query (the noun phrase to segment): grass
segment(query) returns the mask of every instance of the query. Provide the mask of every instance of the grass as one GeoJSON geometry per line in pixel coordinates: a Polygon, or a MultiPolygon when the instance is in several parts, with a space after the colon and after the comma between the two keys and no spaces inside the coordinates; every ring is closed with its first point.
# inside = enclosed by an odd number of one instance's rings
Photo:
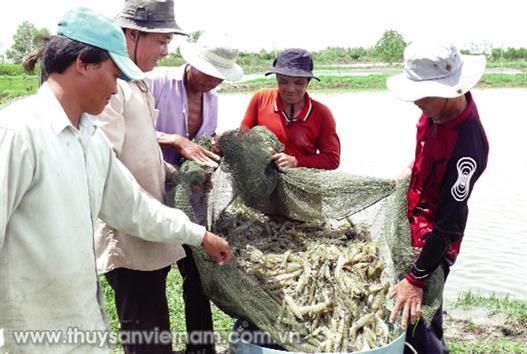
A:
{"type": "MultiPolygon", "coordinates": [[[[309,91],[346,91],[350,92],[359,91],[381,91],[386,89],[386,81],[390,74],[373,74],[365,76],[321,76],[321,82],[314,80],[310,83],[309,91]]],[[[20,75],[18,76],[0,76],[0,105],[5,103],[17,97],[29,95],[34,93],[38,86],[38,76],[20,75]]],[[[492,73],[484,74],[477,87],[482,88],[500,88],[509,87],[514,88],[527,87],[527,72],[519,74],[508,74],[492,73]]],[[[273,77],[252,80],[240,83],[224,83],[221,87],[221,93],[253,92],[260,89],[274,87],[276,86],[276,79],[273,77]]]]}
{"type": "MultiPolygon", "coordinates": [[[[471,319],[467,320],[463,323],[460,331],[451,339],[447,338],[448,344],[451,354],[527,354],[527,345],[524,337],[527,324],[527,302],[510,299],[508,296],[500,297],[496,295],[482,296],[469,291],[465,293],[460,294],[457,301],[449,306],[456,308],[460,308],[464,310],[468,310],[476,308],[482,308],[488,310],[489,317],[500,314],[507,316],[505,324],[499,321],[490,325],[477,324],[471,319]]],[[[454,324],[450,322],[451,327],[454,324]]]]}
{"type": "MultiPolygon", "coordinates": [[[[359,76],[320,76],[321,81],[312,80],[309,86],[309,91],[343,90],[349,91],[366,90],[382,90],[386,88],[385,83],[389,75],[385,74],[375,74],[377,75],[359,76]]],[[[232,84],[228,83],[222,84],[221,91],[226,93],[235,92],[253,92],[260,89],[274,87],[276,86],[276,80],[273,76],[268,78],[262,78],[239,83],[232,84]]]]}
{"type": "Polygon", "coordinates": [[[527,326],[527,302],[524,302],[510,299],[508,296],[504,297],[499,297],[494,294],[490,296],[482,296],[469,291],[460,295],[457,301],[453,306],[465,309],[471,308],[479,306],[488,309],[492,315],[493,314],[504,313],[507,317],[508,321],[519,324],[523,326],[527,326]]]}
{"type": "Polygon", "coordinates": [[[35,93],[38,86],[39,80],[37,76],[29,75],[20,75],[16,76],[0,76],[0,105],[18,97],[25,96],[35,93]]]}
{"type": "MultiPolygon", "coordinates": [[[[458,301],[450,306],[467,309],[475,307],[484,307],[492,313],[505,313],[509,321],[520,326],[527,326],[527,302],[512,300],[507,297],[499,297],[495,295],[487,296],[481,296],[471,292],[460,294],[458,301]]],[[[468,343],[461,340],[448,341],[451,354],[527,354],[527,348],[522,344],[507,338],[496,339],[487,338],[482,340],[468,343]]],[[[169,274],[167,280],[167,296],[169,304],[172,332],[185,332],[184,307],[182,296],[182,279],[177,269],[173,269],[169,274]]],[[[104,292],[105,304],[113,332],[118,333],[119,324],[114,304],[113,291],[102,275],[100,279],[104,292]]],[[[212,305],[213,318],[215,330],[228,333],[233,325],[233,319],[212,305]]],[[[463,332],[480,331],[480,325],[468,320],[463,327],[463,332]]],[[[122,353],[119,348],[113,348],[112,353],[122,353]]],[[[184,347],[180,344],[175,349],[180,351],[184,347]]]]}
{"type": "Polygon", "coordinates": [[[516,60],[512,61],[488,61],[487,64],[487,68],[497,68],[518,69],[527,69],[527,60],[516,60]]]}
{"type": "Polygon", "coordinates": [[[330,70],[351,71],[358,71],[366,69],[382,69],[380,68],[389,69],[400,69],[404,66],[400,63],[396,64],[389,64],[378,62],[356,62],[358,63],[346,64],[338,64],[340,63],[332,64],[327,64],[317,65],[314,69],[315,72],[325,70],[330,70]]]}
{"type": "Polygon", "coordinates": [[[474,330],[480,327],[479,326],[479,325],[471,321],[467,321],[464,325],[463,328],[466,330],[474,330]]]}
{"type": "MultiPolygon", "coordinates": [[[[314,80],[310,82],[309,91],[326,91],[330,90],[347,91],[378,91],[386,89],[386,81],[390,74],[373,74],[365,76],[320,76],[321,82],[314,80]]],[[[527,73],[513,74],[485,73],[477,87],[484,88],[527,87],[527,73]]],[[[272,77],[270,78],[262,78],[239,83],[230,84],[226,83],[222,85],[222,92],[230,93],[231,92],[252,92],[263,88],[276,87],[276,79],[272,77]]]]}
{"type": "MultiPolygon", "coordinates": [[[[178,270],[175,266],[169,273],[167,279],[167,297],[170,315],[170,321],[173,333],[178,332],[186,332],[184,306],[182,294],[182,279],[178,270]]],[[[104,276],[99,277],[103,290],[105,306],[108,316],[112,331],[117,334],[119,330],[119,322],[115,306],[114,298],[114,294],[112,289],[107,282],[104,276]]],[[[221,311],[216,306],[212,305],[213,322],[215,331],[227,333],[231,331],[234,321],[232,318],[221,311]]],[[[183,350],[183,344],[176,345],[176,350],[183,350]]],[[[118,349],[115,353],[119,353],[118,349]]]]}
{"type": "Polygon", "coordinates": [[[497,341],[493,340],[484,340],[480,342],[468,344],[453,343],[449,344],[450,353],[453,354],[527,354],[527,350],[524,346],[519,343],[516,343],[506,339],[497,341]]]}
{"type": "Polygon", "coordinates": [[[514,88],[523,87],[527,87],[527,72],[519,74],[506,74],[494,73],[484,74],[482,78],[478,84],[478,87],[509,87],[514,88]]]}

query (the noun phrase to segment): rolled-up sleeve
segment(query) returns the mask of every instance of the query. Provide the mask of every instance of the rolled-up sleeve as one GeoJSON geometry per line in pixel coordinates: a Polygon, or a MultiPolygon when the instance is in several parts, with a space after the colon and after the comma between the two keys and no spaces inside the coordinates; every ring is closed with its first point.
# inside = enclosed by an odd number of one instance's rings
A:
{"type": "Polygon", "coordinates": [[[201,245],[206,229],[202,226],[191,222],[187,216],[180,210],[167,207],[144,192],[124,165],[110,152],[110,162],[99,217],[110,226],[127,234],[136,236],[148,241],[178,244],[185,244],[197,246],[201,245]]]}
{"type": "Polygon", "coordinates": [[[0,127],[0,225],[0,249],[2,249],[5,238],[8,223],[13,211],[17,208],[26,192],[31,186],[33,182],[35,167],[34,158],[29,146],[18,133],[12,130],[0,127]]]}

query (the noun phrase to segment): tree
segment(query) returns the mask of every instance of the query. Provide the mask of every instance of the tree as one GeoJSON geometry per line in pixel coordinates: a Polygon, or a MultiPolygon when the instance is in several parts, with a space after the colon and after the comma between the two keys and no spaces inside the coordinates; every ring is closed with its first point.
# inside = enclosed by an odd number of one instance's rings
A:
{"type": "Polygon", "coordinates": [[[14,44],[6,52],[6,57],[14,63],[19,63],[34,50],[44,43],[45,38],[49,37],[50,33],[46,28],[37,29],[30,21],[23,21],[18,27],[16,32],[13,37],[14,44]]]}
{"type": "Polygon", "coordinates": [[[380,40],[376,43],[375,50],[378,57],[383,61],[387,63],[391,64],[395,62],[402,62],[404,50],[407,44],[402,35],[398,32],[394,30],[386,30],[383,34],[380,40]]]}
{"type": "Polygon", "coordinates": [[[203,33],[202,29],[197,31],[192,32],[189,34],[189,38],[188,41],[193,43],[197,42],[197,41],[199,38],[203,33]]]}

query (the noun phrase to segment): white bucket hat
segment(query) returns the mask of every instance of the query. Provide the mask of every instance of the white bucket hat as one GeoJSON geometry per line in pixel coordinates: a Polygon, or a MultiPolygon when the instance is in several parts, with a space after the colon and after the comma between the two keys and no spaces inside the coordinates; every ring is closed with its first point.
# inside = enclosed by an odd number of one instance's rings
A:
{"type": "Polygon", "coordinates": [[[404,52],[404,72],[391,77],[387,80],[387,86],[390,91],[402,100],[414,102],[425,97],[455,98],[464,94],[477,84],[484,72],[486,63],[486,56],[462,55],[454,45],[446,44],[416,42],[407,46],[404,52]]]}
{"type": "Polygon", "coordinates": [[[183,58],[191,65],[198,70],[205,74],[221,79],[234,82],[240,80],[243,75],[243,70],[235,61],[238,55],[238,50],[231,46],[229,38],[226,34],[213,34],[210,32],[206,32],[201,35],[196,43],[183,42],[180,47],[180,52],[183,58]]]}

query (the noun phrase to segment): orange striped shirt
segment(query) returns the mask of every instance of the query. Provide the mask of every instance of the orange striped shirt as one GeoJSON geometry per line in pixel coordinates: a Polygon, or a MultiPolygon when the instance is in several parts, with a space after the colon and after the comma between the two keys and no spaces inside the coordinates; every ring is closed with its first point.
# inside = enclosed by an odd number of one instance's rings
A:
{"type": "Polygon", "coordinates": [[[332,114],[328,107],[312,99],[306,93],[304,106],[298,117],[291,121],[283,108],[282,102],[278,93],[278,88],[261,90],[255,93],[251,100],[241,124],[241,128],[251,128],[258,125],[266,126],[269,130],[275,134],[285,147],[285,153],[294,156],[298,162],[298,167],[305,167],[332,170],[338,168],[340,161],[340,142],[336,130],[336,124],[332,114]]]}

